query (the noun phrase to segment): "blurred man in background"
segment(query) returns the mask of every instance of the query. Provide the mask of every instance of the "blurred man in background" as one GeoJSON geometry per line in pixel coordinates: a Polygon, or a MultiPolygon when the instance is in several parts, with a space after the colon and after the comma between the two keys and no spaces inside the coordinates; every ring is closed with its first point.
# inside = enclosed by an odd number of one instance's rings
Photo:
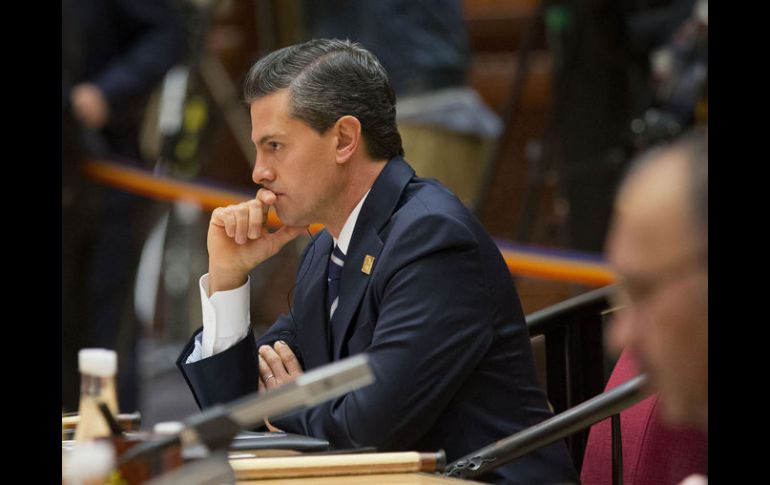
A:
{"type": "Polygon", "coordinates": [[[695,133],[688,136],[665,148],[650,151],[634,165],[620,192],[608,241],[608,257],[623,281],[622,301],[611,331],[611,341],[619,349],[629,345],[644,372],[648,373],[660,396],[664,418],[673,423],[694,425],[704,430],[708,429],[708,143],[706,134],[695,133]]]}
{"type": "Polygon", "coordinates": [[[171,0],[65,0],[62,5],[62,352],[62,409],[70,412],[77,409],[79,395],[77,353],[82,347],[103,347],[119,350],[118,386],[119,408],[128,412],[136,411],[138,402],[138,384],[135,351],[137,329],[129,298],[141,242],[138,220],[142,199],[116,189],[96,185],[85,179],[79,171],[82,157],[105,157],[135,166],[142,166],[139,144],[140,129],[150,95],[169,68],[182,60],[187,47],[184,17],[171,0]]]}

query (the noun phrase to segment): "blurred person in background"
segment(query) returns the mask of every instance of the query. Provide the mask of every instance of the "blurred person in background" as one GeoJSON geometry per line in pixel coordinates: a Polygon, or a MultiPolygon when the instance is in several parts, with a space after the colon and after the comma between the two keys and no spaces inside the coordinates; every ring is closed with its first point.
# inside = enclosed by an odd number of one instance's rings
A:
{"type": "Polygon", "coordinates": [[[73,412],[78,406],[79,383],[77,352],[82,347],[103,347],[119,350],[118,384],[119,408],[128,412],[136,411],[138,402],[138,382],[135,349],[137,328],[133,315],[130,295],[141,242],[138,221],[143,200],[120,190],[94,185],[82,177],[78,164],[86,157],[108,158],[131,165],[143,165],[139,147],[139,133],[150,94],[169,69],[183,59],[187,46],[184,16],[172,0],[64,0],[62,4],[62,352],[62,409],[73,412]]]}
{"type": "Polygon", "coordinates": [[[618,309],[610,330],[610,341],[617,351],[628,346],[642,371],[648,373],[655,390],[659,390],[664,419],[671,423],[695,426],[706,432],[708,428],[708,142],[706,133],[694,132],[665,147],[650,150],[634,163],[618,195],[608,239],[608,258],[623,282],[619,294],[618,309]]]}

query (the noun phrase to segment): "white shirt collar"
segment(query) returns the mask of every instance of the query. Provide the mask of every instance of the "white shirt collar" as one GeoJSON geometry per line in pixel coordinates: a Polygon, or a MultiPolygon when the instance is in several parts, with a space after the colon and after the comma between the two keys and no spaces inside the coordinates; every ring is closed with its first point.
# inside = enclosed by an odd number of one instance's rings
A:
{"type": "Polygon", "coordinates": [[[371,189],[370,189],[357,204],[348,217],[340,233],[339,239],[333,237],[335,245],[339,247],[343,254],[347,254],[349,245],[351,240],[354,228],[363,204],[371,189]]]}

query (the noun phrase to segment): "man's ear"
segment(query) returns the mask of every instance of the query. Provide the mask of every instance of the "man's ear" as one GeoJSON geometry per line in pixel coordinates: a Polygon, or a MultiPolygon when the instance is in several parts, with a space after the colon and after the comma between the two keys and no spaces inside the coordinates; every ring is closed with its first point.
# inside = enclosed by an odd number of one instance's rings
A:
{"type": "Polygon", "coordinates": [[[336,156],[338,164],[345,164],[350,158],[358,149],[362,142],[361,123],[356,117],[349,115],[345,115],[338,119],[334,126],[337,136],[336,156]]]}

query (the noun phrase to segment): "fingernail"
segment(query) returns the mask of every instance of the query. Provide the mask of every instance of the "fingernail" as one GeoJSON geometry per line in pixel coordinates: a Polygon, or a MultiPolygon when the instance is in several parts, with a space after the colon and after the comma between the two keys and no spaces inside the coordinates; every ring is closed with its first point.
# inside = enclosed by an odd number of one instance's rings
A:
{"type": "Polygon", "coordinates": [[[288,345],[283,340],[279,340],[275,343],[278,344],[282,344],[283,346],[287,346],[288,348],[288,345]]]}

